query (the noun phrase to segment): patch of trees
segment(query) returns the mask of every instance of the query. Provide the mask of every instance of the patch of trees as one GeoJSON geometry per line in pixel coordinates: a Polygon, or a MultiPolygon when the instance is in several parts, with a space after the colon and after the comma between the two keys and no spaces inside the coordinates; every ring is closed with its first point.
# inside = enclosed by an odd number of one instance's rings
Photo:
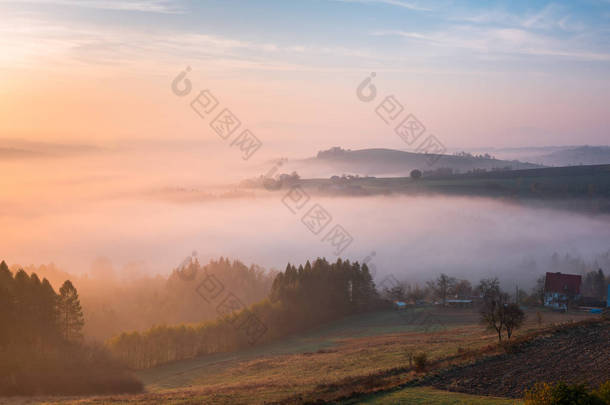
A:
{"type": "Polygon", "coordinates": [[[549,405],[556,404],[561,405],[565,404],[592,405],[610,405],[610,379],[604,383],[596,390],[590,390],[585,384],[568,384],[564,382],[548,383],[540,383],[525,392],[525,405],[549,405]]]}
{"type": "Polygon", "coordinates": [[[327,150],[319,151],[318,150],[317,157],[318,159],[329,158],[337,157],[351,151],[348,149],[344,149],[340,147],[332,147],[327,150]]]}
{"type": "Polygon", "coordinates": [[[467,280],[463,280],[451,277],[443,273],[434,280],[429,281],[421,287],[417,284],[413,284],[402,282],[396,282],[388,286],[382,286],[382,293],[384,298],[393,301],[399,301],[408,302],[416,304],[424,300],[428,300],[438,302],[445,306],[448,299],[471,299],[474,293],[471,283],[467,280]]]}
{"type": "Polygon", "coordinates": [[[521,327],[525,319],[525,315],[517,303],[511,301],[509,295],[501,290],[498,278],[482,279],[477,287],[473,289],[471,283],[467,280],[460,280],[441,273],[435,280],[428,281],[424,287],[420,288],[417,284],[413,285],[397,282],[382,291],[384,298],[393,301],[409,302],[417,304],[424,300],[433,300],[444,307],[449,299],[462,299],[470,301],[477,305],[479,309],[482,323],[489,329],[495,331],[498,335],[499,342],[501,342],[504,334],[510,340],[515,330],[521,327]]]}
{"type": "Polygon", "coordinates": [[[422,173],[420,170],[416,169],[412,170],[411,169],[410,175],[411,179],[416,180],[420,179],[422,177],[422,173]]]}
{"type": "Polygon", "coordinates": [[[88,275],[77,277],[61,271],[52,265],[34,266],[24,268],[28,274],[36,273],[47,278],[57,291],[64,281],[69,278],[80,293],[80,299],[85,317],[85,324],[82,331],[85,337],[103,341],[124,331],[149,329],[155,325],[166,324],[192,323],[216,319],[217,315],[214,307],[201,305],[201,298],[191,284],[201,281],[203,274],[210,274],[218,278],[226,288],[237,294],[246,306],[262,300],[268,296],[276,272],[267,270],[257,265],[248,266],[239,261],[233,261],[223,258],[202,264],[195,258],[191,258],[167,275],[150,275],[147,268],[141,263],[130,263],[121,268],[116,268],[107,260],[100,259],[95,261],[88,275]],[[185,277],[194,277],[190,282],[183,281],[185,277]]]}
{"type": "Polygon", "coordinates": [[[496,157],[491,155],[487,153],[483,154],[473,154],[468,152],[463,151],[454,153],[454,156],[469,158],[478,159],[496,160],[496,157]]]}
{"type": "Polygon", "coordinates": [[[480,309],[481,321],[488,329],[493,330],[498,334],[499,342],[502,342],[503,331],[505,332],[509,341],[514,331],[522,325],[525,319],[525,314],[516,303],[510,302],[508,294],[502,292],[497,278],[482,279],[477,288],[481,295],[482,300],[480,309]]]}
{"type": "Polygon", "coordinates": [[[77,291],[69,280],[64,282],[57,294],[46,278],[41,281],[35,273],[28,275],[24,270],[18,270],[14,275],[3,260],[0,264],[0,395],[71,394],[126,392],[136,392],[142,389],[142,384],[120,364],[113,360],[104,349],[83,345],[81,331],[84,324],[83,315],[77,291]]]}
{"type": "Polygon", "coordinates": [[[426,170],[422,172],[423,177],[428,178],[432,178],[447,177],[452,176],[459,173],[458,169],[454,170],[453,168],[444,167],[440,167],[432,170],[426,170]]]}
{"type": "Polygon", "coordinates": [[[107,342],[113,353],[135,368],[146,368],[169,362],[208,354],[232,351],[280,338],[344,316],[370,310],[379,305],[379,298],[367,266],[340,260],[331,264],[324,259],[298,266],[288,264],[284,272],[279,273],[275,278],[268,298],[248,307],[235,310],[222,308],[222,303],[217,305],[213,297],[222,295],[207,274],[193,283],[183,280],[189,287],[203,292],[197,304],[199,308],[213,307],[222,315],[214,321],[192,325],[158,326],[142,332],[122,333],[107,342]],[[254,331],[262,332],[253,340],[254,331]]]}
{"type": "Polygon", "coordinates": [[[586,297],[591,297],[603,301],[605,300],[607,293],[608,284],[610,284],[610,277],[608,280],[601,268],[596,271],[590,271],[584,274],[582,279],[581,294],[586,297]]]}

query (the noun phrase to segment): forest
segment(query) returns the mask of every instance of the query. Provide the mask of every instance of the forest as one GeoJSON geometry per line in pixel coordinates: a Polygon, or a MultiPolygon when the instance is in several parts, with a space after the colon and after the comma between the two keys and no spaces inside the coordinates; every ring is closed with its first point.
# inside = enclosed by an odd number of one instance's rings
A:
{"type": "Polygon", "coordinates": [[[35,273],[29,275],[22,269],[13,274],[3,260],[0,264],[0,367],[0,395],[84,394],[93,393],[138,392],[142,390],[142,384],[119,362],[112,358],[106,349],[98,345],[84,344],[82,334],[84,320],[77,290],[68,279],[56,293],[46,278],[41,281],[35,273]]]}
{"type": "MultiPolygon", "coordinates": [[[[108,259],[98,258],[93,262],[89,271],[78,276],[64,272],[54,264],[23,267],[26,272],[45,276],[54,287],[58,288],[64,280],[70,279],[79,291],[85,319],[83,334],[89,338],[102,341],[126,331],[148,329],[155,325],[189,323],[213,320],[217,317],[214,307],[201,305],[201,299],[191,284],[183,282],[185,274],[189,278],[193,272],[204,271],[220,279],[225,287],[239,293],[239,297],[247,306],[260,301],[268,296],[276,271],[264,269],[256,265],[247,266],[238,260],[231,261],[223,258],[212,260],[204,265],[200,264],[197,258],[190,257],[168,275],[148,274],[144,265],[138,262],[129,263],[121,267],[114,266],[108,259]]],[[[14,266],[13,270],[17,271],[19,266],[14,266]]]]}
{"type": "Polygon", "coordinates": [[[319,258],[312,263],[308,262],[304,265],[295,266],[288,264],[284,272],[275,276],[269,297],[249,307],[245,306],[233,292],[227,291],[217,278],[196,266],[188,271],[196,277],[188,277],[181,281],[200,293],[199,307],[215,307],[219,316],[218,320],[191,325],[157,326],[142,332],[123,333],[107,342],[113,353],[134,368],[147,368],[173,361],[214,353],[231,351],[279,338],[348,315],[366,311],[378,307],[381,303],[367,266],[338,259],[334,264],[319,258]]]}
{"type": "MultiPolygon", "coordinates": [[[[396,300],[414,304],[421,302],[436,302],[443,305],[450,298],[466,299],[484,295],[483,282],[474,287],[469,281],[442,274],[422,285],[387,277],[376,286],[366,264],[338,259],[334,264],[322,258],[296,266],[289,263],[283,272],[267,271],[255,265],[249,267],[238,261],[222,257],[202,266],[196,258],[189,259],[167,276],[146,277],[123,281],[111,273],[77,278],[89,294],[94,280],[105,280],[96,293],[82,298],[90,307],[83,307],[75,285],[66,279],[56,293],[49,280],[19,268],[12,272],[4,261],[0,266],[0,341],[1,370],[0,392],[6,394],[136,392],[143,387],[129,370],[149,368],[171,362],[210,354],[234,351],[273,341],[350,315],[388,307],[396,300]],[[102,292],[121,286],[116,293],[103,297],[102,292]],[[90,319],[96,327],[86,329],[90,319]]],[[[606,260],[587,263],[576,257],[554,255],[551,259],[555,268],[566,271],[577,270],[583,274],[582,294],[600,299],[604,296],[603,286],[609,281],[602,270],[591,270],[606,260]]],[[[497,278],[494,285],[503,303],[517,301],[520,305],[540,306],[544,277],[528,291],[519,290],[514,298],[500,292],[497,278]]],[[[507,319],[504,313],[495,314],[492,309],[490,325],[501,334],[507,319]]],[[[68,275],[50,265],[40,269],[56,281],[68,275]]],[[[109,267],[98,263],[98,270],[107,271],[109,267]]]]}

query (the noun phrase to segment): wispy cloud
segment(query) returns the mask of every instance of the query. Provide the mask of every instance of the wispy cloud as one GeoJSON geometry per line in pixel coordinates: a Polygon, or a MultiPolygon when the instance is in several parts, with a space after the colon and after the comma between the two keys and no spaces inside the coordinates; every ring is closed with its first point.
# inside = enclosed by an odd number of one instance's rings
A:
{"type": "Polygon", "coordinates": [[[67,6],[92,8],[99,9],[123,11],[136,11],[154,13],[181,13],[183,10],[173,2],[169,0],[91,0],[21,0],[17,2],[13,0],[0,0],[0,3],[20,3],[41,4],[67,6]]]}
{"type": "Polygon", "coordinates": [[[540,9],[527,11],[522,13],[509,12],[501,8],[478,10],[456,10],[448,17],[448,21],[457,21],[483,25],[488,24],[494,24],[501,27],[510,27],[534,30],[548,30],[581,31],[587,28],[582,22],[578,21],[566,7],[553,3],[549,3],[540,9]]]}
{"type": "MultiPolygon", "coordinates": [[[[463,25],[456,25],[443,30],[426,32],[394,30],[379,30],[370,32],[374,36],[393,36],[402,38],[412,43],[420,43],[429,46],[443,47],[453,50],[467,50],[483,54],[487,57],[494,55],[544,56],[586,61],[610,61],[610,53],[604,49],[600,50],[587,43],[586,36],[580,36],[560,39],[552,35],[541,34],[525,28],[517,27],[498,28],[491,26],[463,25]]],[[[539,23],[531,19],[530,26],[539,23]]]]}
{"type": "Polygon", "coordinates": [[[349,3],[376,4],[387,5],[394,6],[411,10],[420,11],[431,11],[431,8],[422,6],[416,3],[399,0],[331,0],[334,1],[349,3]]]}
{"type": "Polygon", "coordinates": [[[104,25],[78,24],[65,25],[24,15],[10,19],[8,24],[0,26],[0,47],[4,50],[0,57],[0,67],[16,66],[29,67],[42,64],[60,68],[74,63],[95,66],[117,66],[139,65],[153,70],[158,67],[172,65],[183,60],[204,62],[208,68],[268,71],[330,71],[350,69],[354,64],[347,61],[361,60],[374,61],[376,56],[362,49],[324,44],[320,45],[288,44],[247,40],[219,35],[164,29],[144,32],[127,26],[119,30],[104,25]]]}

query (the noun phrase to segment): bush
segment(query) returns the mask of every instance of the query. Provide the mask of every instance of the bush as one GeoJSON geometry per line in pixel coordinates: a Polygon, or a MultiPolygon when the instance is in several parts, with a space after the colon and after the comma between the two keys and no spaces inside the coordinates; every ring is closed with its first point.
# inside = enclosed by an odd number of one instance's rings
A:
{"type": "Polygon", "coordinates": [[[427,357],[426,353],[422,352],[414,356],[414,358],[415,370],[418,372],[422,372],[426,370],[427,366],[427,357]]]}
{"type": "Polygon", "coordinates": [[[606,404],[610,404],[610,380],[608,380],[599,387],[597,391],[595,391],[595,393],[601,400],[605,401],[606,404]]]}
{"type": "MultiPolygon", "coordinates": [[[[610,403],[600,397],[599,392],[593,393],[587,391],[587,387],[583,384],[579,384],[569,385],[563,382],[559,382],[555,384],[543,383],[536,384],[534,388],[525,392],[525,405],[608,405],[610,403]]],[[[609,385],[607,381],[600,389],[607,389],[609,385]]]]}

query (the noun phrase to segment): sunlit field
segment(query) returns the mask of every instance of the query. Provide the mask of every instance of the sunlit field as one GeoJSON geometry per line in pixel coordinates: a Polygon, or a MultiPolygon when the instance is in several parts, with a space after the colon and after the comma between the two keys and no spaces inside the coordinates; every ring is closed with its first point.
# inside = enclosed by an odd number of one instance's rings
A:
{"type": "MultiPolygon", "coordinates": [[[[290,403],[300,398],[313,400],[317,398],[336,400],[355,391],[382,391],[382,393],[349,400],[349,403],[398,403],[393,401],[421,401],[413,403],[454,404],[479,403],[506,404],[521,403],[510,399],[493,399],[426,388],[399,388],[406,382],[422,375],[409,368],[409,356],[422,352],[428,354],[433,370],[471,361],[502,351],[495,345],[497,338],[493,332],[486,332],[478,322],[478,315],[467,309],[448,309],[420,308],[412,311],[432,316],[419,318],[393,311],[374,313],[342,320],[333,325],[322,326],[317,330],[258,348],[227,354],[222,354],[174,363],[137,373],[145,384],[146,394],[126,396],[110,396],[85,399],[76,397],[59,399],[45,398],[35,399],[47,403],[173,403],[178,404],[223,402],[232,404],[281,402],[290,403]],[[376,375],[368,385],[362,385],[362,380],[376,375]],[[429,319],[421,324],[421,319],[429,319]]],[[[528,311],[528,321],[514,338],[555,324],[575,322],[592,317],[587,314],[563,314],[544,311],[539,325],[534,311],[528,311]]]]}

